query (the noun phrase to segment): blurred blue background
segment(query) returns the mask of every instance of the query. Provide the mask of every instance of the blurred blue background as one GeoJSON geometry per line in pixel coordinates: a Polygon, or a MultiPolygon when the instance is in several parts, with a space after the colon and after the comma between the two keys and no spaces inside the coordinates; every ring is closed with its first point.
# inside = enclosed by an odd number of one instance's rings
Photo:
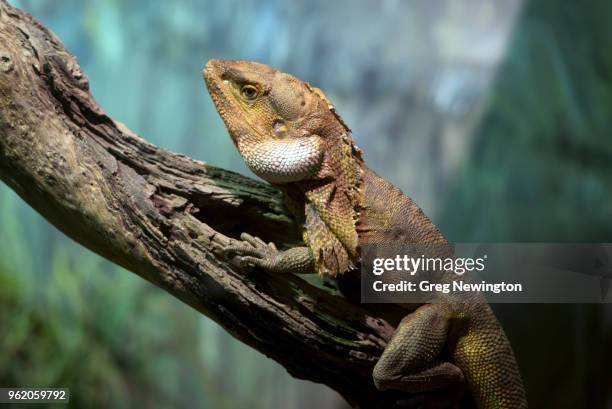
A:
{"type": "MultiPolygon", "coordinates": [[[[612,185],[610,181],[612,114],[612,6],[604,1],[510,0],[264,1],[14,0],[10,3],[29,12],[59,36],[89,77],[93,94],[108,114],[155,144],[222,167],[249,174],[231,142],[203,86],[201,71],[208,58],[256,60],[287,71],[323,89],[348,123],[370,166],[416,200],[452,241],[610,241],[612,237],[612,185]]],[[[64,237],[2,184],[0,188],[0,383],[4,386],[70,386],[74,407],[346,408],[341,398],[326,387],[292,379],[281,366],[232,339],[217,325],[136,276],[113,265],[64,237]]],[[[515,347],[533,407],[568,408],[607,408],[612,383],[609,347],[612,343],[610,308],[600,305],[496,306],[496,310],[515,347]]]]}

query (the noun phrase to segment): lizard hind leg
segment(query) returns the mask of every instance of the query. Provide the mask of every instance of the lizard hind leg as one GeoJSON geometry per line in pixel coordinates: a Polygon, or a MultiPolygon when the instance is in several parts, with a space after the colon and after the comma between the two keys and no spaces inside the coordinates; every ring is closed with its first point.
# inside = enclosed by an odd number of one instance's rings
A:
{"type": "Polygon", "coordinates": [[[374,383],[379,390],[398,390],[409,393],[424,393],[443,388],[464,384],[463,372],[456,366],[448,362],[440,362],[439,357],[447,338],[450,322],[444,309],[440,304],[423,305],[401,321],[396,331],[376,365],[373,372],[374,383]]]}

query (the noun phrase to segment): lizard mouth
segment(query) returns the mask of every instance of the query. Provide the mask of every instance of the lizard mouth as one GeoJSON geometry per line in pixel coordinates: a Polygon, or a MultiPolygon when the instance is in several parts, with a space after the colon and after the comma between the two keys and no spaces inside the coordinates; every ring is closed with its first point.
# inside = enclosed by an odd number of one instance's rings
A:
{"type": "Polygon", "coordinates": [[[218,113],[221,117],[234,143],[237,145],[239,140],[243,138],[250,138],[255,137],[259,139],[264,139],[270,136],[255,123],[251,123],[250,117],[244,108],[237,99],[236,90],[232,78],[241,77],[241,70],[238,64],[251,64],[255,66],[260,66],[261,64],[252,63],[244,61],[218,60],[210,60],[206,65],[203,71],[203,76],[209,93],[218,113]]]}
{"type": "Polygon", "coordinates": [[[240,109],[233,101],[233,97],[229,89],[222,78],[225,71],[223,61],[219,60],[210,60],[206,65],[203,72],[204,79],[207,89],[212,100],[215,105],[217,111],[224,122],[227,129],[235,143],[237,142],[237,136],[240,132],[238,125],[231,121],[231,115],[237,113],[240,109]]]}

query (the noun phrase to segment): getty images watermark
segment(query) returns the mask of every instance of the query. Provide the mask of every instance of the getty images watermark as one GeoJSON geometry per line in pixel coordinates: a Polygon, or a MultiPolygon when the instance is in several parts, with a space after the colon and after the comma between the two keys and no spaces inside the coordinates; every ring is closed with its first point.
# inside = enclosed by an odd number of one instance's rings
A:
{"type": "Polygon", "coordinates": [[[450,245],[367,245],[362,247],[362,283],[361,294],[362,302],[369,303],[478,302],[511,303],[591,303],[612,302],[612,296],[608,290],[612,281],[612,244],[509,243],[483,244],[461,243],[450,245]]]}
{"type": "Polygon", "coordinates": [[[377,292],[393,292],[397,291],[412,292],[439,292],[443,294],[473,292],[491,292],[497,294],[504,292],[519,292],[523,291],[522,283],[515,283],[497,282],[493,283],[482,280],[478,282],[465,281],[462,277],[469,272],[484,272],[488,254],[477,258],[465,257],[428,257],[424,255],[413,257],[406,254],[398,255],[393,258],[374,258],[372,262],[372,274],[379,277],[385,273],[393,273],[402,272],[412,277],[421,272],[421,278],[426,274],[430,277],[435,274],[441,272],[455,279],[440,281],[432,281],[427,278],[413,281],[404,279],[397,282],[387,282],[381,277],[373,283],[373,290],[377,292]]]}

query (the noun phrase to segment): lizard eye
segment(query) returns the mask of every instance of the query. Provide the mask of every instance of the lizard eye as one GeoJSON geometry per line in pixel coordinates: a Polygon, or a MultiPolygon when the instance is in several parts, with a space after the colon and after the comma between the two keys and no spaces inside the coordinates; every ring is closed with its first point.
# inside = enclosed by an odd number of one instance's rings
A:
{"type": "Polygon", "coordinates": [[[258,95],[258,90],[255,86],[248,84],[241,87],[241,94],[245,99],[250,100],[254,100],[258,95]]]}

